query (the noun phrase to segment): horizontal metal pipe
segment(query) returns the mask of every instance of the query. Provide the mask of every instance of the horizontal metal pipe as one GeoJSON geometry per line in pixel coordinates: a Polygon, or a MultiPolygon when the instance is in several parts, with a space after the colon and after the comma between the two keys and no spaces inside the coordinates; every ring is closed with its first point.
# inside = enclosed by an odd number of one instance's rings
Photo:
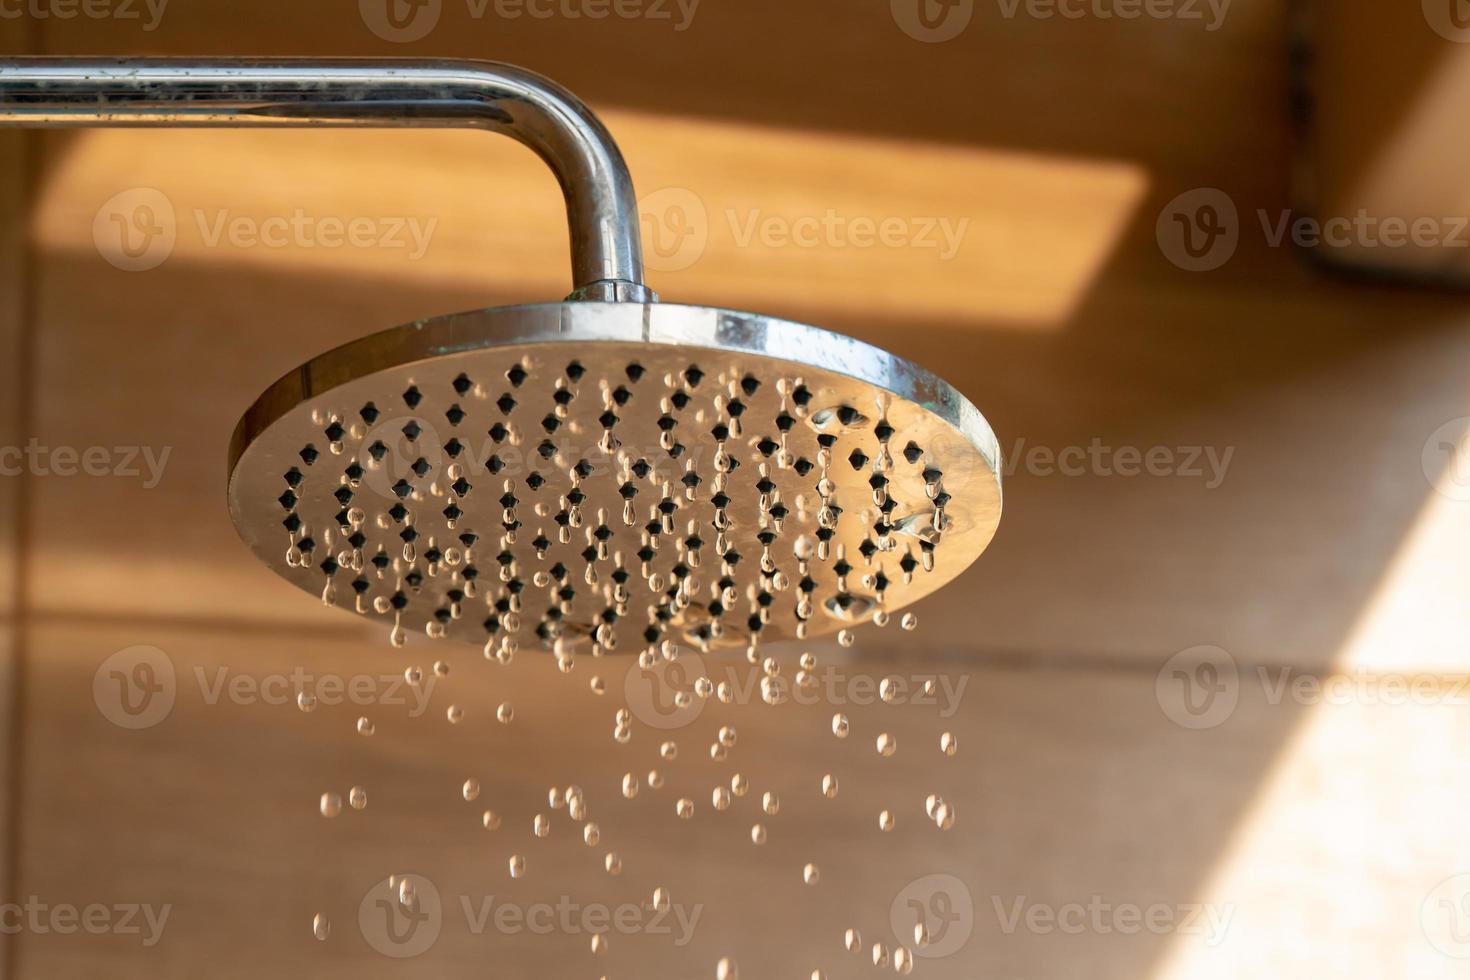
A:
{"type": "Polygon", "coordinates": [[[644,284],[637,202],[626,164],[606,128],[575,96],[543,77],[517,67],[490,62],[340,59],[148,59],[0,58],[0,126],[47,127],[394,127],[483,129],[510,136],[536,151],[555,173],[565,196],[569,218],[575,299],[651,302],[657,298],[644,284]]]}

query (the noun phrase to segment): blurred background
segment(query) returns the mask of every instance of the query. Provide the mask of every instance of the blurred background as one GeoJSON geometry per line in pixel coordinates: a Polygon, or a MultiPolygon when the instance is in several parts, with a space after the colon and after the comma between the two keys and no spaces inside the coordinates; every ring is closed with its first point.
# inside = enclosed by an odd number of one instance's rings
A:
{"type": "Polygon", "coordinates": [[[869,631],[852,652],[825,648],[856,737],[841,743],[824,730],[834,706],[717,705],[668,736],[645,710],[629,747],[610,739],[613,712],[643,695],[622,664],[603,665],[604,696],[524,658],[502,670],[470,650],[390,649],[379,631],[305,599],[250,557],[225,513],[226,445],[237,416],[270,381],[329,346],[418,317],[565,295],[567,235],[556,183],[525,148],[477,133],[91,131],[0,136],[0,446],[0,659],[4,680],[2,963],[5,977],[281,976],[712,977],[725,956],[747,977],[878,976],[906,944],[918,976],[979,978],[1460,977],[1470,958],[1470,606],[1464,555],[1470,539],[1470,183],[1470,13],[1459,0],[1390,4],[1359,0],[622,0],[253,0],[0,0],[1,53],[480,57],[520,64],[563,82],[601,114],[626,153],[640,193],[651,284],[668,300],[750,309],[818,324],[886,347],[942,374],[977,405],[1000,435],[1007,506],[995,544],[962,579],[920,605],[917,632],[869,631]],[[590,849],[562,810],[544,841],[528,830],[551,785],[584,787],[603,840],[590,849]],[[613,909],[635,908],[597,954],[581,913],[541,930],[509,923],[539,908],[613,909]],[[936,704],[875,705],[857,678],[942,679],[936,704]],[[387,874],[415,876],[419,920],[381,915],[387,874]],[[740,771],[752,787],[727,813],[712,812],[709,793],[740,771]],[[439,656],[451,671],[427,692],[394,680],[439,656]],[[371,802],[324,820],[318,798],[354,786],[371,802]],[[731,761],[712,763],[704,745],[727,722],[741,729],[731,761]],[[958,817],[942,832],[921,811],[925,794],[942,793],[958,817]],[[353,244],[323,239],[323,220],[367,222],[353,244]],[[904,746],[892,760],[869,749],[880,728],[904,746]],[[929,947],[904,934],[915,914],[927,917],[929,947]],[[132,702],[118,672],[160,695],[132,702]],[[646,908],[655,886],[670,890],[671,913],[646,908]],[[838,801],[816,788],[828,771],[844,780],[838,801]],[[678,795],[697,800],[696,820],[673,817],[678,795]],[[644,786],[635,801],[619,798],[625,770],[644,786]],[[531,872],[512,881],[505,862],[519,851],[531,872]],[[758,812],[765,791],[782,795],[779,815],[758,812]],[[656,750],[683,738],[676,763],[656,750]]]}

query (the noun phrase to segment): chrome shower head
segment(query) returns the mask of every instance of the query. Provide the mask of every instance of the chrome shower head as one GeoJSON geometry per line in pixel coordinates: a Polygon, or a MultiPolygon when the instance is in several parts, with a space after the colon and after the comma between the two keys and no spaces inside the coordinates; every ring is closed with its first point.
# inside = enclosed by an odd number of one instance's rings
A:
{"type": "Polygon", "coordinates": [[[824,330],[749,313],[664,304],[644,285],[636,199],[622,157],[601,124],[569,92],[520,69],[485,62],[219,61],[20,59],[0,62],[0,125],[311,126],[474,127],[510,135],[535,149],[557,174],[567,199],[576,290],[564,303],[487,310],[424,321],[366,337],[311,360],[270,387],[241,419],[230,449],[229,507],[242,538],[270,569],[328,601],[392,623],[396,643],[409,631],[485,644],[487,654],[509,657],[518,644],[651,651],[668,641],[706,648],[837,631],[845,643],[858,622],[878,622],[952,580],[985,549],[999,521],[1001,498],[997,442],[979,412],[947,383],[893,354],[824,330]]]}
{"type": "Polygon", "coordinates": [[[960,574],[990,541],[1001,511],[995,440],[979,413],[945,382],[889,353],[827,331],[752,314],[669,304],[568,303],[498,309],[434,319],[364,338],[321,356],[281,379],[245,414],[231,450],[230,507],[240,533],[262,561],[294,584],[403,629],[485,644],[487,655],[531,642],[557,647],[588,640],[601,651],[643,649],[667,640],[704,648],[824,633],[887,617],[960,574]]]}

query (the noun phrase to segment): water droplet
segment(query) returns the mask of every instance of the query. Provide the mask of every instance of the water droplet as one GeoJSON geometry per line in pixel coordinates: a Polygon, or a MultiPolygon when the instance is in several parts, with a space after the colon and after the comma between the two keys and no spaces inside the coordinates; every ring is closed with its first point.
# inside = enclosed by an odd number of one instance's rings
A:
{"type": "Polygon", "coordinates": [[[762,801],[762,809],[769,815],[775,815],[779,812],[780,806],[779,796],[772,791],[768,791],[763,794],[762,801]]]}
{"type": "Polygon", "coordinates": [[[738,968],[734,960],[728,957],[724,957],[719,960],[716,971],[716,980],[738,980],[738,968]]]}
{"type": "Polygon", "coordinates": [[[816,885],[820,880],[820,870],[815,864],[807,863],[803,869],[803,880],[808,885],[816,885]]]}
{"type": "Polygon", "coordinates": [[[473,801],[479,797],[481,790],[481,786],[478,780],[474,778],[470,778],[465,780],[462,786],[462,792],[463,798],[467,801],[473,801]]]}
{"type": "Polygon", "coordinates": [[[615,876],[620,875],[622,871],[622,861],[616,852],[608,852],[604,862],[605,868],[608,873],[615,876]]]}
{"type": "Polygon", "coordinates": [[[828,798],[835,798],[838,792],[838,782],[836,777],[830,773],[823,776],[821,784],[822,794],[828,798]]]}
{"type": "Polygon", "coordinates": [[[718,736],[718,740],[720,745],[726,748],[734,748],[737,738],[737,731],[731,726],[724,726],[719,729],[718,736]]]}
{"type": "Polygon", "coordinates": [[[405,669],[404,674],[405,679],[410,685],[417,686],[421,683],[423,676],[422,669],[416,666],[411,666],[405,669]]]}
{"type": "Polygon", "coordinates": [[[730,785],[732,794],[736,797],[741,797],[745,796],[749,788],[749,781],[741,774],[738,773],[732,776],[730,785]]]}
{"type": "Polygon", "coordinates": [[[876,740],[876,748],[879,754],[885,757],[890,757],[896,752],[896,738],[888,733],[884,732],[879,734],[876,740]]]}
{"type": "Polygon", "coordinates": [[[328,818],[334,818],[341,812],[342,804],[341,796],[336,793],[326,792],[320,796],[319,808],[322,816],[328,818]]]}
{"type": "Polygon", "coordinates": [[[663,887],[655,887],[653,894],[653,908],[660,913],[667,912],[670,906],[670,901],[667,889],[663,887]]]}
{"type": "Polygon", "coordinates": [[[957,752],[958,748],[956,736],[949,732],[945,732],[941,735],[940,742],[940,749],[943,754],[947,756],[954,756],[957,752]]]}
{"type": "Polygon", "coordinates": [[[457,705],[450,705],[446,711],[446,717],[450,724],[459,724],[463,719],[463,709],[457,705]]]}
{"type": "Polygon", "coordinates": [[[542,814],[536,814],[533,819],[533,832],[537,838],[544,838],[549,835],[551,828],[549,818],[542,814]]]}
{"type": "Polygon", "coordinates": [[[482,815],[482,824],[486,830],[497,830],[501,825],[501,818],[498,814],[491,810],[485,810],[482,815]]]}
{"type": "Polygon", "coordinates": [[[860,932],[854,928],[850,928],[845,931],[844,938],[844,946],[850,952],[857,952],[861,950],[862,946],[862,940],[860,932]]]}
{"type": "Polygon", "coordinates": [[[367,803],[367,793],[361,786],[354,786],[349,791],[348,798],[348,802],[352,809],[360,811],[366,807],[367,803]]]}
{"type": "Polygon", "coordinates": [[[441,661],[437,661],[433,667],[434,672],[437,677],[442,678],[449,676],[450,668],[447,662],[441,661]]]}
{"type": "Polygon", "coordinates": [[[661,789],[664,783],[663,777],[658,770],[654,769],[648,772],[646,782],[650,789],[656,790],[661,789]]]}
{"type": "Polygon", "coordinates": [[[723,786],[716,786],[712,792],[712,805],[716,811],[723,811],[729,808],[731,798],[729,790],[723,786]]]}
{"type": "Polygon", "coordinates": [[[889,810],[885,809],[880,812],[878,823],[881,831],[888,832],[894,829],[895,823],[895,819],[893,813],[889,810]]]}
{"type": "Polygon", "coordinates": [[[676,813],[682,819],[690,819],[694,814],[694,805],[692,800],[688,798],[680,798],[676,804],[676,813]]]}
{"type": "Polygon", "coordinates": [[[497,707],[496,714],[497,720],[503,724],[508,724],[513,720],[514,714],[514,709],[510,702],[503,702],[497,707]]]}
{"type": "Polygon", "coordinates": [[[850,724],[846,715],[840,712],[833,714],[831,726],[833,734],[839,738],[846,738],[850,730],[850,724]]]}
{"type": "Polygon", "coordinates": [[[894,677],[885,677],[880,683],[879,690],[880,698],[886,703],[891,704],[895,702],[899,696],[900,692],[900,682],[898,678],[894,677]]]}
{"type": "Polygon", "coordinates": [[[600,827],[594,822],[589,822],[584,825],[583,832],[584,843],[588,846],[596,846],[600,840],[600,827]]]}
{"type": "Polygon", "coordinates": [[[901,628],[908,631],[914,630],[918,624],[918,620],[916,614],[908,612],[903,614],[900,621],[901,628]]]}
{"type": "Polygon", "coordinates": [[[590,944],[592,954],[601,954],[607,951],[607,939],[601,934],[595,934],[591,937],[590,944]]]}
{"type": "Polygon", "coordinates": [[[888,965],[889,955],[886,946],[880,942],[875,942],[872,947],[872,961],[875,967],[882,967],[888,965]]]}
{"type": "Polygon", "coordinates": [[[315,710],[318,702],[315,695],[303,691],[298,693],[297,700],[298,708],[305,713],[309,713],[315,710]]]}
{"type": "Polygon", "coordinates": [[[941,802],[935,808],[933,818],[937,826],[942,830],[949,830],[954,826],[955,820],[955,813],[953,808],[950,804],[941,802]]]}
{"type": "Polygon", "coordinates": [[[356,723],[356,729],[358,733],[363,736],[370,736],[374,734],[375,730],[375,725],[367,716],[360,716],[356,723]]]}
{"type": "Polygon", "coordinates": [[[913,960],[912,955],[906,947],[900,946],[895,949],[893,957],[893,966],[896,973],[903,975],[907,975],[911,973],[913,968],[913,960]]]}
{"type": "Polygon", "coordinates": [[[639,789],[639,783],[636,777],[630,772],[624,774],[622,782],[622,794],[624,798],[630,800],[636,797],[639,789]]]}
{"type": "Polygon", "coordinates": [[[594,675],[589,679],[589,687],[593,694],[597,695],[601,695],[605,693],[606,687],[603,680],[600,676],[594,675]]]}
{"type": "Polygon", "coordinates": [[[520,878],[525,874],[526,866],[525,858],[519,854],[510,856],[508,863],[509,873],[514,880],[520,878]]]}
{"type": "Polygon", "coordinates": [[[678,751],[676,743],[672,741],[664,741],[660,747],[660,756],[666,761],[672,761],[677,758],[678,751]]]}
{"type": "Polygon", "coordinates": [[[856,637],[853,631],[849,629],[843,629],[838,631],[837,636],[837,641],[839,645],[845,648],[851,648],[855,643],[856,637]]]}
{"type": "Polygon", "coordinates": [[[325,941],[329,937],[331,930],[331,924],[329,919],[324,914],[318,913],[313,918],[312,927],[312,931],[315,938],[319,941],[325,941]]]}
{"type": "Polygon", "coordinates": [[[759,845],[766,843],[767,839],[767,831],[764,825],[760,823],[756,823],[752,825],[750,833],[751,839],[754,844],[759,845]]]}

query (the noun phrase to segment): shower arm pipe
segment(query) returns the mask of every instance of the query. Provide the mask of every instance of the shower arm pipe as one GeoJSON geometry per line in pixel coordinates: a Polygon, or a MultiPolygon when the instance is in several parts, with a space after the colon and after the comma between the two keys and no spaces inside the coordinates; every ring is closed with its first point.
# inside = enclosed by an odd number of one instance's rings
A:
{"type": "Polygon", "coordinates": [[[569,222],[575,300],[653,302],[658,298],[644,283],[637,202],[626,163],[606,128],[579,99],[550,80],[515,66],[483,61],[382,59],[222,59],[29,57],[0,59],[0,126],[55,128],[105,127],[436,128],[482,129],[510,136],[535,151],[554,171],[565,196],[569,222]]]}

